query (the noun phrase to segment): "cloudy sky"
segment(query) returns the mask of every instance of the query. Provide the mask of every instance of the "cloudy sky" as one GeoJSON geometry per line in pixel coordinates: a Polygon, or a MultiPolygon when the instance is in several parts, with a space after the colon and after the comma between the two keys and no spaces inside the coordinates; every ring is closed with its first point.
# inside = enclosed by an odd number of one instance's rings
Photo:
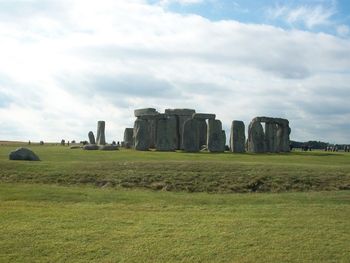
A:
{"type": "Polygon", "coordinates": [[[97,120],[105,120],[107,141],[121,140],[124,128],[133,126],[133,108],[154,107],[161,111],[167,108],[193,108],[200,112],[216,113],[228,132],[232,120],[243,120],[247,125],[254,116],[268,116],[288,118],[292,129],[291,137],[295,140],[320,140],[336,143],[350,143],[350,0],[304,0],[288,1],[266,0],[259,1],[247,0],[105,0],[99,1],[77,0],[0,0],[0,140],[15,140],[50,141],[87,139],[88,130],[96,131],[97,120]]]}

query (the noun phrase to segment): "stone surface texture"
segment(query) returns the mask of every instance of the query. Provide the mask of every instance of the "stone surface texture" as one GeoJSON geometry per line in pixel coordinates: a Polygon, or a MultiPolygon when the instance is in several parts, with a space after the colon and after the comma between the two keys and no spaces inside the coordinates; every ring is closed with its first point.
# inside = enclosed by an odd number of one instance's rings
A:
{"type": "Polygon", "coordinates": [[[223,140],[222,131],[222,125],[220,120],[215,120],[212,119],[208,120],[208,134],[207,141],[208,151],[213,152],[223,152],[225,148],[225,141],[223,140]]]}
{"type": "Polygon", "coordinates": [[[178,141],[177,134],[177,121],[176,116],[171,115],[173,116],[161,115],[163,116],[157,119],[156,130],[156,145],[155,143],[156,150],[161,151],[173,151],[177,149],[177,139],[178,141]]]}
{"type": "Polygon", "coordinates": [[[97,127],[97,131],[96,144],[99,145],[104,145],[106,144],[105,135],[105,121],[98,121],[97,127]]]}
{"type": "Polygon", "coordinates": [[[245,144],[246,140],[245,133],[245,126],[243,121],[235,120],[233,121],[232,121],[230,133],[230,151],[236,153],[244,153],[245,151],[245,144]]]}
{"type": "Polygon", "coordinates": [[[129,148],[133,147],[133,128],[125,128],[124,132],[123,145],[125,148],[129,148]]]}
{"type": "Polygon", "coordinates": [[[9,160],[18,160],[35,161],[40,161],[40,158],[31,150],[27,148],[21,147],[15,150],[11,152],[10,152],[9,156],[9,160]]]}
{"type": "Polygon", "coordinates": [[[94,134],[92,131],[89,131],[88,136],[90,145],[91,144],[96,144],[96,142],[94,134]]]}
{"type": "Polygon", "coordinates": [[[148,121],[146,120],[141,119],[137,119],[134,124],[133,132],[134,140],[134,147],[136,150],[145,151],[149,150],[151,141],[150,132],[150,126],[148,121]]]}
{"type": "Polygon", "coordinates": [[[199,124],[198,120],[194,119],[189,119],[184,123],[183,128],[183,135],[182,140],[183,150],[187,152],[197,152],[200,150],[199,133],[199,124]]]}

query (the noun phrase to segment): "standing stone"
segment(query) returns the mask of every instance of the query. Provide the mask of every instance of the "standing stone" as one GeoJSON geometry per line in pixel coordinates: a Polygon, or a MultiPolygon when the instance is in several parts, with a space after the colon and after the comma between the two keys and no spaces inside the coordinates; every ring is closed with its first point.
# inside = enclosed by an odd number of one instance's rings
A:
{"type": "Polygon", "coordinates": [[[183,130],[182,135],[183,133],[182,139],[183,137],[182,142],[183,150],[187,152],[197,152],[200,150],[199,135],[199,124],[198,120],[194,119],[189,119],[184,123],[183,130]]]}
{"type": "Polygon", "coordinates": [[[124,135],[124,147],[127,148],[131,148],[133,145],[133,128],[125,128],[124,135]]]}
{"type": "Polygon", "coordinates": [[[196,112],[195,111],[194,109],[166,109],[164,113],[168,115],[172,115],[176,116],[177,120],[177,136],[178,142],[177,149],[183,149],[182,143],[183,139],[183,130],[184,124],[187,120],[192,119],[192,115],[196,112]]]}
{"type": "Polygon", "coordinates": [[[62,145],[60,146],[65,146],[65,141],[66,140],[62,139],[60,144],[62,145]]]}
{"type": "Polygon", "coordinates": [[[248,151],[250,152],[257,153],[261,153],[265,152],[265,137],[262,125],[261,125],[260,121],[253,120],[250,124],[248,130],[248,151]]]}
{"type": "Polygon", "coordinates": [[[88,136],[89,140],[89,144],[96,144],[95,137],[92,131],[89,131],[88,136]]]}
{"type": "Polygon", "coordinates": [[[156,116],[160,114],[159,113],[156,109],[152,108],[144,108],[142,109],[138,109],[134,110],[134,113],[135,117],[141,118],[147,120],[149,123],[150,143],[150,148],[155,148],[156,140],[156,124],[157,126],[156,116]]]}
{"type": "Polygon", "coordinates": [[[223,152],[225,147],[225,142],[223,141],[222,126],[221,121],[219,120],[209,119],[208,122],[208,136],[207,141],[208,151],[213,152],[223,152]]]}
{"type": "Polygon", "coordinates": [[[207,144],[207,124],[205,120],[199,120],[198,118],[197,123],[198,121],[199,137],[199,147],[201,148],[202,146],[207,144]]]}
{"type": "Polygon", "coordinates": [[[291,130],[289,126],[289,123],[286,119],[284,122],[280,122],[278,123],[277,134],[277,147],[279,152],[290,152],[290,139],[289,137],[291,130]]]}
{"type": "Polygon", "coordinates": [[[177,147],[177,121],[175,116],[168,116],[164,114],[160,114],[156,125],[156,150],[161,151],[175,151],[177,147]]]}
{"type": "Polygon", "coordinates": [[[149,150],[150,146],[150,139],[149,124],[147,120],[141,119],[139,118],[135,121],[134,126],[133,132],[134,138],[134,146],[136,150],[145,151],[149,150]]]}
{"type": "Polygon", "coordinates": [[[245,133],[245,126],[243,121],[234,120],[232,123],[231,127],[230,136],[230,150],[231,152],[240,153],[244,153],[245,151],[245,140],[246,142],[245,133]]]}
{"type": "Polygon", "coordinates": [[[97,145],[104,145],[106,144],[105,137],[105,121],[98,121],[97,132],[97,136],[96,141],[97,145]]]}
{"type": "Polygon", "coordinates": [[[222,152],[224,152],[226,147],[225,148],[226,144],[226,134],[225,130],[222,130],[222,152]]]}
{"type": "Polygon", "coordinates": [[[266,122],[265,125],[265,140],[266,152],[268,152],[275,153],[279,151],[277,143],[277,133],[278,127],[276,123],[274,122],[266,122]]]}

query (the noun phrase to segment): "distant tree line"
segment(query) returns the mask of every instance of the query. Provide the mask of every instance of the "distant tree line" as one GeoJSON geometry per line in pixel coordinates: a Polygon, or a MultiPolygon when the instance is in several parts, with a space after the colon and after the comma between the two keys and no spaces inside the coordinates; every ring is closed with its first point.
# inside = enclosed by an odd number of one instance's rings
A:
{"type": "Polygon", "coordinates": [[[313,149],[324,149],[328,146],[336,146],[340,149],[345,149],[343,148],[347,145],[339,144],[331,144],[326,142],[316,141],[299,142],[295,141],[291,141],[291,146],[294,148],[302,148],[306,146],[310,147],[313,149]]]}

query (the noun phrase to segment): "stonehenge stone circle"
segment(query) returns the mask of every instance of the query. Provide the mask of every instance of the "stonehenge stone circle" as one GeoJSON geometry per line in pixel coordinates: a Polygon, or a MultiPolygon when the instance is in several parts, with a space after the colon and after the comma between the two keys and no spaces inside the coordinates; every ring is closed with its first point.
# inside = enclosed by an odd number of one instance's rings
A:
{"type": "Polygon", "coordinates": [[[19,160],[36,161],[40,161],[40,159],[34,152],[27,148],[21,147],[15,150],[11,152],[10,152],[9,156],[9,160],[19,160]]]}
{"type": "Polygon", "coordinates": [[[97,135],[96,140],[97,145],[104,145],[106,144],[105,137],[105,121],[98,121],[97,131],[97,135]]]}
{"type": "Polygon", "coordinates": [[[290,152],[290,140],[289,136],[291,131],[288,120],[280,118],[262,117],[255,117],[251,122],[248,129],[248,151],[253,153],[272,152],[290,152]],[[265,123],[265,133],[261,124],[262,122],[265,123]]]}
{"type": "Polygon", "coordinates": [[[124,146],[125,148],[129,148],[133,147],[133,128],[125,128],[124,133],[124,139],[123,137],[124,142],[124,146]]]}
{"type": "Polygon", "coordinates": [[[222,125],[220,120],[209,119],[208,122],[208,132],[207,141],[208,151],[213,152],[223,152],[225,148],[225,141],[223,140],[222,125]]]}
{"type": "Polygon", "coordinates": [[[134,147],[136,150],[145,151],[149,150],[150,146],[151,139],[150,132],[150,126],[148,121],[143,119],[139,118],[135,120],[133,132],[134,140],[134,147]]]}
{"type": "Polygon", "coordinates": [[[96,144],[94,133],[91,131],[89,131],[88,135],[90,145],[91,144],[96,144]]]}
{"type": "Polygon", "coordinates": [[[177,125],[177,120],[175,116],[171,115],[169,116],[165,114],[159,114],[157,119],[156,126],[156,150],[161,151],[175,151],[177,148],[177,129],[176,131],[177,125]]]}
{"type": "Polygon", "coordinates": [[[188,119],[184,124],[183,129],[183,133],[182,140],[183,150],[187,152],[197,152],[200,150],[199,131],[199,121],[195,119],[188,119]]]}
{"type": "Polygon", "coordinates": [[[230,151],[236,153],[244,153],[245,151],[245,144],[246,140],[245,133],[245,126],[243,121],[234,120],[231,125],[230,138],[230,151]]]}
{"type": "Polygon", "coordinates": [[[142,109],[138,109],[134,110],[134,115],[139,119],[147,120],[149,124],[150,134],[150,148],[155,148],[156,138],[156,124],[157,118],[156,118],[159,114],[160,113],[153,108],[144,108],[142,109]]]}

